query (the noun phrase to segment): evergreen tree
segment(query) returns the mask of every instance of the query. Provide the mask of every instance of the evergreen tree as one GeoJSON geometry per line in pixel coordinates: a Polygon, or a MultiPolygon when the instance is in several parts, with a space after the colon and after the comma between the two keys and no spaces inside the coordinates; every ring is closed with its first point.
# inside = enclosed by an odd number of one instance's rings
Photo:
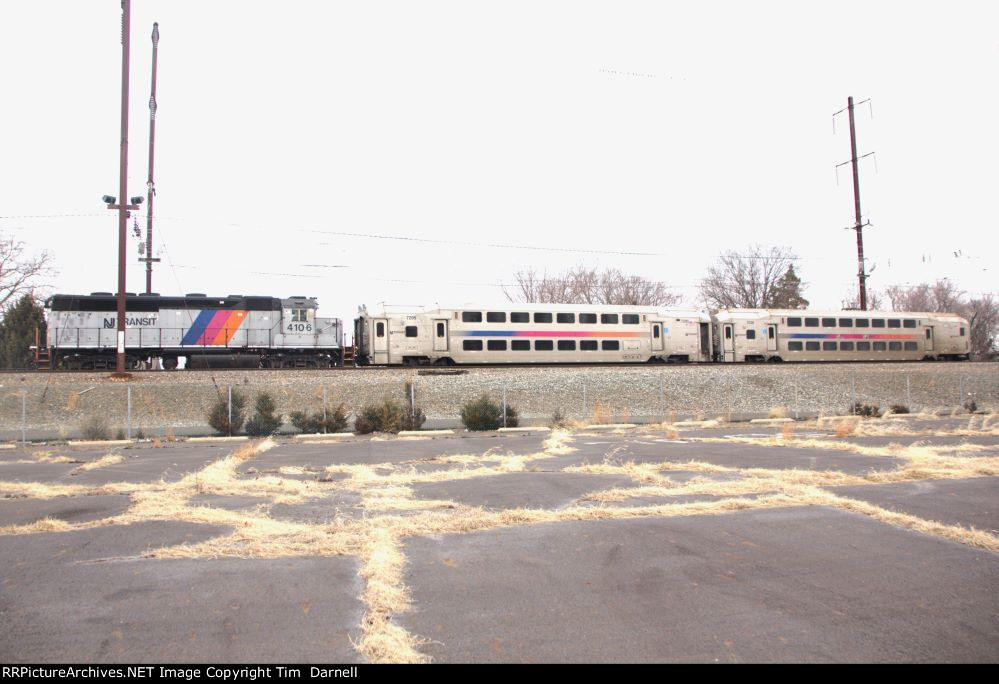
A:
{"type": "Polygon", "coordinates": [[[774,293],[771,308],[788,309],[805,309],[809,304],[808,300],[803,298],[801,291],[803,285],[800,279],[795,273],[793,265],[789,265],[786,271],[777,283],[774,293]]]}
{"type": "Polygon", "coordinates": [[[40,336],[40,343],[45,344],[46,326],[43,307],[35,300],[32,294],[24,294],[15,304],[7,309],[0,324],[0,369],[28,369],[35,356],[29,347],[35,344],[36,329],[40,336]]]}

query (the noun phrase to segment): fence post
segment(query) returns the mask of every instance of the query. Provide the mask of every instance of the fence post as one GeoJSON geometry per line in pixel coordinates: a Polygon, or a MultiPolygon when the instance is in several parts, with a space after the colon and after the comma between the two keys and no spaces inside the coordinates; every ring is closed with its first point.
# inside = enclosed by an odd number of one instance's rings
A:
{"type": "Polygon", "coordinates": [[[327,431],[327,397],[326,388],[324,384],[322,387],[323,413],[323,433],[325,434],[327,431]]]}
{"type": "Polygon", "coordinates": [[[798,386],[796,381],[793,386],[794,388],[794,419],[797,420],[798,418],[798,386]]]}
{"type": "Polygon", "coordinates": [[[909,375],[906,378],[906,406],[910,412],[912,411],[911,392],[911,383],[909,375]]]}
{"type": "Polygon", "coordinates": [[[502,392],[502,405],[503,427],[506,428],[507,426],[507,388],[504,384],[502,392]]]}
{"type": "Polygon", "coordinates": [[[230,384],[228,387],[228,435],[232,437],[232,427],[231,423],[232,419],[232,388],[230,384]]]}
{"type": "Polygon", "coordinates": [[[857,403],[856,398],[855,373],[851,375],[851,398],[850,411],[851,415],[856,415],[856,407],[857,403]]]}
{"type": "Polygon", "coordinates": [[[959,398],[958,407],[962,408],[964,404],[964,380],[963,376],[959,378],[959,398]]]}
{"type": "Polygon", "coordinates": [[[127,431],[126,436],[130,441],[132,434],[132,427],[131,410],[132,403],[131,399],[132,397],[131,388],[130,384],[127,388],[127,431]]]}
{"type": "MultiPolygon", "coordinates": [[[[410,398],[411,418],[415,418],[415,378],[410,384],[410,398]]],[[[504,422],[505,420],[505,412],[504,414],[504,422]]]]}
{"type": "Polygon", "coordinates": [[[582,387],[582,419],[584,420],[586,419],[587,405],[587,397],[586,384],[584,379],[582,387]]]}
{"type": "Polygon", "coordinates": [[[727,422],[731,423],[732,419],[732,413],[733,391],[733,382],[731,377],[729,377],[728,388],[728,413],[727,422]]]}
{"type": "Polygon", "coordinates": [[[659,422],[663,422],[665,418],[664,405],[664,384],[662,375],[660,373],[659,378],[659,422]]]}
{"type": "Polygon", "coordinates": [[[22,447],[26,447],[26,390],[22,390],[22,447]]]}

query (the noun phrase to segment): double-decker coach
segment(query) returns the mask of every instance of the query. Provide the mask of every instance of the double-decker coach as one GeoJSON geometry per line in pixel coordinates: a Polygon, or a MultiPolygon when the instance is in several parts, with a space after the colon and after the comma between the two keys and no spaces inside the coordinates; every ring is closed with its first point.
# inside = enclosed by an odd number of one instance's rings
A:
{"type": "Polygon", "coordinates": [[[725,362],[782,361],[881,361],[904,360],[967,360],[970,354],[969,325],[967,320],[954,314],[874,311],[846,311],[723,309],[713,315],[718,360],[725,362]]]}
{"type": "Polygon", "coordinates": [[[362,307],[355,322],[355,338],[359,363],[379,365],[528,364],[561,363],[709,362],[712,357],[709,315],[695,309],[660,309],[655,307],[551,304],[513,304],[499,307],[474,306],[412,310],[391,310],[388,306],[372,312],[362,307]]]}

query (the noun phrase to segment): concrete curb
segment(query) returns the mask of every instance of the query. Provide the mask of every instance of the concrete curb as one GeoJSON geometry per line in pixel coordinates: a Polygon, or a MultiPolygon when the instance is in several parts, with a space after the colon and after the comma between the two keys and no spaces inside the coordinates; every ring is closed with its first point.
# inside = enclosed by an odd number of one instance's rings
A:
{"type": "Polygon", "coordinates": [[[11,443],[2,443],[4,444],[0,444],[0,450],[6,450],[13,449],[17,448],[17,444],[11,443]]]}
{"type": "Polygon", "coordinates": [[[221,437],[190,437],[185,440],[187,442],[225,442],[246,441],[250,440],[248,436],[225,436],[221,437]]]}
{"type": "Polygon", "coordinates": [[[315,439],[324,439],[335,438],[350,437],[357,436],[353,433],[345,432],[343,433],[309,433],[297,434],[292,437],[295,439],[300,439],[304,440],[315,439]]]}
{"type": "Polygon", "coordinates": [[[766,419],[755,419],[749,420],[750,424],[761,425],[776,425],[796,422],[791,418],[768,418],[766,419]]]}
{"type": "Polygon", "coordinates": [[[130,445],[136,442],[132,440],[71,440],[66,443],[70,446],[107,446],[130,445]]]}
{"type": "Polygon", "coordinates": [[[512,427],[500,428],[496,431],[507,433],[527,432],[546,431],[550,431],[552,428],[545,426],[539,426],[535,427],[512,427]]]}
{"type": "Polygon", "coordinates": [[[712,426],[718,426],[720,423],[714,420],[706,420],[702,421],[681,421],[670,424],[663,424],[663,427],[674,427],[685,428],[689,427],[696,428],[700,428],[712,426]]]}
{"type": "Polygon", "coordinates": [[[636,424],[628,423],[622,424],[602,424],[588,425],[580,429],[592,430],[595,429],[623,429],[634,428],[638,426],[636,424]]]}
{"type": "Polygon", "coordinates": [[[445,435],[450,435],[455,434],[455,430],[430,430],[422,431],[416,430],[418,431],[400,431],[397,436],[422,436],[445,435]]]}

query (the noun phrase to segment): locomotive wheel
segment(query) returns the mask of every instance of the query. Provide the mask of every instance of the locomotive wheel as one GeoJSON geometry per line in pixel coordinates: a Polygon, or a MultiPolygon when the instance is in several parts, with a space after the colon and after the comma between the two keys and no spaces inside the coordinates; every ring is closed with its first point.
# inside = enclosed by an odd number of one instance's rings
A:
{"type": "Polygon", "coordinates": [[[175,357],[163,357],[162,362],[162,366],[164,370],[175,370],[178,366],[178,359],[175,357]]]}

